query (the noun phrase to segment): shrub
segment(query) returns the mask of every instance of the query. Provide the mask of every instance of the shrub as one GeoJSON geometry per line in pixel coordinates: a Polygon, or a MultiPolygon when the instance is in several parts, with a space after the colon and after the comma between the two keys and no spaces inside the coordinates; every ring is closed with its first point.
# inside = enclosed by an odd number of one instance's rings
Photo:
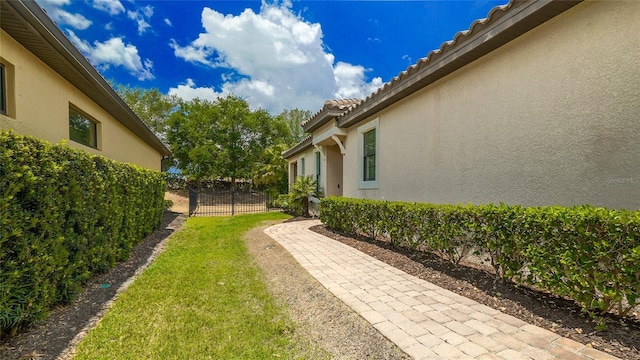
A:
{"type": "Polygon", "coordinates": [[[640,302],[640,211],[613,210],[588,206],[564,207],[523,207],[515,205],[441,205],[328,197],[321,200],[320,220],[329,227],[350,234],[386,240],[398,246],[413,249],[418,248],[436,253],[456,264],[472,252],[485,255],[499,276],[524,284],[533,285],[560,296],[570,297],[579,303],[585,311],[595,314],[611,311],[623,317],[640,302]]]}
{"type": "Polygon", "coordinates": [[[309,203],[310,197],[319,197],[320,195],[317,190],[317,182],[309,176],[302,176],[297,178],[293,184],[292,184],[290,193],[286,194],[279,194],[271,204],[273,207],[282,208],[283,211],[294,216],[309,216],[309,203]]]}
{"type": "Polygon", "coordinates": [[[163,208],[164,210],[168,210],[172,208],[174,206],[174,202],[173,201],[169,199],[165,199],[163,203],[163,208]]]}
{"type": "Polygon", "coordinates": [[[94,274],[104,272],[117,262],[127,258],[133,246],[161,223],[164,201],[164,176],[159,172],[113,161],[62,145],[52,145],[44,141],[7,132],[0,133],[0,335],[42,318],[54,304],[69,302],[81,289],[81,285],[94,274]]]}
{"type": "Polygon", "coordinates": [[[288,194],[280,194],[273,202],[273,207],[280,208],[286,213],[296,216],[302,215],[302,207],[300,203],[295,201],[292,195],[288,194]]]}

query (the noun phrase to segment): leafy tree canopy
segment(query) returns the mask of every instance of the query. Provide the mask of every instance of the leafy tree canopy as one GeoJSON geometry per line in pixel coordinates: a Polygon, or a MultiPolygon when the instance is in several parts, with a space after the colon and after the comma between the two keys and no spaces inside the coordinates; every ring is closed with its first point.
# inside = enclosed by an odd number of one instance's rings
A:
{"type": "Polygon", "coordinates": [[[230,178],[233,184],[238,179],[251,179],[255,173],[254,168],[261,161],[264,150],[278,144],[291,142],[291,133],[285,122],[263,110],[251,110],[246,100],[231,94],[212,101],[198,99],[180,102],[178,109],[170,117],[167,137],[179,167],[184,174],[196,180],[208,178],[230,178]]]}
{"type": "Polygon", "coordinates": [[[301,126],[302,122],[308,120],[312,115],[310,111],[306,110],[301,110],[297,108],[292,109],[286,109],[276,117],[285,123],[289,129],[291,134],[291,138],[287,145],[292,146],[304,139],[306,135],[303,130],[301,126]]]}
{"type": "Polygon", "coordinates": [[[167,123],[169,117],[179,104],[180,100],[177,96],[162,94],[159,89],[155,88],[148,89],[132,87],[125,85],[111,83],[116,91],[125,102],[138,116],[162,141],[166,141],[167,123]]]}

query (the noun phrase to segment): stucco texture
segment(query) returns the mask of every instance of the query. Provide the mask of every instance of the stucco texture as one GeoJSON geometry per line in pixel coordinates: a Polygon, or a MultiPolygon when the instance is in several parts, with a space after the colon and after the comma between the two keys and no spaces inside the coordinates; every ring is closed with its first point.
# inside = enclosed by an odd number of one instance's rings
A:
{"type": "Polygon", "coordinates": [[[85,95],[23,47],[4,31],[0,29],[0,55],[5,63],[9,63],[13,68],[13,89],[9,88],[9,96],[14,109],[6,116],[0,114],[0,129],[12,129],[17,133],[29,135],[56,143],[66,139],[69,146],[122,162],[132,163],[149,169],[160,170],[162,155],[128,129],[85,95]],[[72,104],[98,122],[98,150],[69,140],[69,104],[72,104]]]}
{"type": "Polygon", "coordinates": [[[379,157],[378,189],[358,189],[357,128],[367,121],[350,127],[345,144],[347,151],[344,160],[344,195],[350,197],[442,203],[505,203],[529,206],[586,204],[616,208],[639,209],[640,205],[640,33],[640,1],[588,1],[577,6],[366,120],[379,119],[379,157]]]}

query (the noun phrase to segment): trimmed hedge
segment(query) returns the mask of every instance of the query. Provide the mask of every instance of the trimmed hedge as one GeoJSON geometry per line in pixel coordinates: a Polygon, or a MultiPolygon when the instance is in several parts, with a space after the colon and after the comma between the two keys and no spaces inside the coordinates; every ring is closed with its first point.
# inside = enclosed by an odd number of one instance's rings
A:
{"type": "Polygon", "coordinates": [[[331,197],[321,200],[320,220],[330,228],[350,234],[385,240],[402,247],[436,253],[455,264],[471,253],[480,254],[492,265],[498,275],[518,283],[532,285],[558,295],[574,299],[590,314],[611,312],[623,317],[640,302],[640,211],[613,210],[588,206],[566,207],[526,207],[506,205],[440,205],[421,203],[394,202],[331,197]]]}
{"type": "Polygon", "coordinates": [[[165,183],[162,173],[127,164],[120,163],[62,145],[53,145],[44,141],[7,132],[0,132],[0,335],[43,318],[54,304],[69,302],[81,289],[81,285],[95,274],[105,272],[117,262],[126,259],[134,245],[161,224],[165,183]]]}

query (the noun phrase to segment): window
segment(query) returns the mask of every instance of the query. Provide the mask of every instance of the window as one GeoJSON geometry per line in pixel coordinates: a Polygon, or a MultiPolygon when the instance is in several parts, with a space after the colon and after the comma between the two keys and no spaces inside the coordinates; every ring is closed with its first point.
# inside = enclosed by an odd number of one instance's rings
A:
{"type": "Polygon", "coordinates": [[[0,115],[4,115],[14,119],[16,118],[15,103],[15,90],[14,92],[15,84],[15,66],[0,56],[0,115]]]}
{"type": "Polygon", "coordinates": [[[0,63],[0,114],[7,115],[7,94],[6,75],[5,68],[4,64],[0,63]]]}
{"type": "Polygon", "coordinates": [[[69,135],[70,139],[81,144],[97,149],[97,133],[98,129],[97,122],[91,119],[86,115],[71,107],[69,109],[69,135]]]}
{"type": "Polygon", "coordinates": [[[364,143],[363,176],[363,181],[376,181],[376,129],[375,129],[370,130],[364,134],[364,143]]]}
{"type": "Polygon", "coordinates": [[[321,155],[320,151],[315,153],[316,171],[316,188],[317,192],[320,192],[321,184],[320,186],[321,179],[321,175],[320,177],[321,171],[321,155]]]}
{"type": "Polygon", "coordinates": [[[305,175],[305,159],[304,157],[300,159],[300,175],[304,177],[305,175]]]}
{"type": "Polygon", "coordinates": [[[376,119],[358,128],[358,189],[373,189],[378,188],[379,168],[379,119],[376,119]]]}

